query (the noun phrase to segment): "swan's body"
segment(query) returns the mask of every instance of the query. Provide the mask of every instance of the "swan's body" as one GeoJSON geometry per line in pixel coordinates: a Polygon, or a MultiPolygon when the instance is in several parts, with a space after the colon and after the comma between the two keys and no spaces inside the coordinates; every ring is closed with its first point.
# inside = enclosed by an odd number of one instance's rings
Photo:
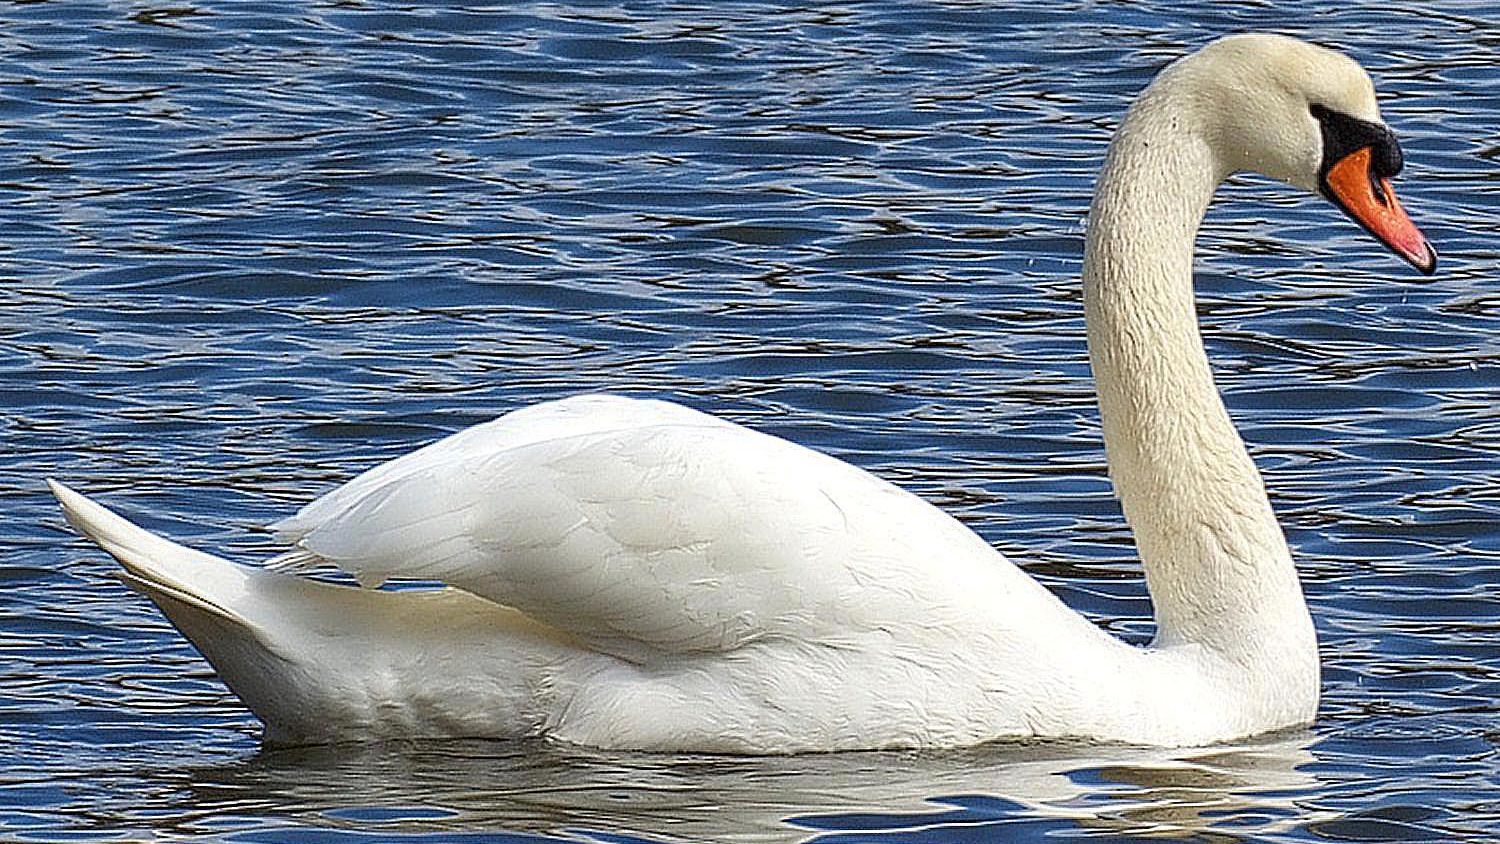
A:
{"type": "Polygon", "coordinates": [[[797,445],[667,403],[590,395],[519,410],[369,471],[275,526],[296,547],[273,568],[291,570],[332,562],[371,586],[395,577],[441,581],[453,588],[435,592],[370,591],[315,582],[285,571],[243,568],[151,535],[61,486],[54,487],[71,521],[123,562],[129,582],[157,602],[266,724],[268,740],[310,742],[397,736],[548,736],[603,747],[754,752],[963,745],[1001,737],[1067,737],[1152,744],[1203,744],[1311,721],[1318,701],[1317,644],[1291,559],[1257,474],[1220,401],[1198,336],[1191,293],[1191,242],[1217,183],[1246,166],[1316,189],[1328,170],[1329,121],[1308,115],[1309,103],[1379,128],[1370,81],[1349,59],[1286,38],[1245,36],[1220,41],[1165,71],[1131,110],[1112,147],[1091,215],[1084,277],[1089,336],[1112,475],[1140,548],[1160,632],[1150,648],[1129,647],[1090,624],[948,515],[868,473],[797,445]]]}

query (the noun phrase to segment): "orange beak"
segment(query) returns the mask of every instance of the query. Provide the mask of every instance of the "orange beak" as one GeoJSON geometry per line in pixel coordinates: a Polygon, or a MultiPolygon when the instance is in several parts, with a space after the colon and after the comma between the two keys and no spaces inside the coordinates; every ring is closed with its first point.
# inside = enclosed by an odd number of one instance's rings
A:
{"type": "Polygon", "coordinates": [[[1372,148],[1365,146],[1345,156],[1328,169],[1324,177],[1324,188],[1329,197],[1357,222],[1389,248],[1424,274],[1431,274],[1435,271],[1437,257],[1435,252],[1401,206],[1387,178],[1375,174],[1371,167],[1372,148]]]}

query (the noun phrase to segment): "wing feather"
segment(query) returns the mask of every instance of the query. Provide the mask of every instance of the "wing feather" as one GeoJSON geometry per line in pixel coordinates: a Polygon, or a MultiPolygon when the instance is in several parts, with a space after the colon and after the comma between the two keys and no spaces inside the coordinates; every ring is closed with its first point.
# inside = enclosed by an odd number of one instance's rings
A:
{"type": "Polygon", "coordinates": [[[968,529],[914,496],[834,458],[678,406],[591,395],[529,408],[464,432],[375,469],[313,503],[280,526],[307,553],[332,562],[369,584],[395,577],[440,580],[531,615],[607,652],[643,662],[660,653],[724,651],[769,635],[828,641],[903,624],[912,600],[922,600],[927,623],[941,622],[945,605],[956,619],[970,611],[975,588],[1037,588],[968,529]]]}

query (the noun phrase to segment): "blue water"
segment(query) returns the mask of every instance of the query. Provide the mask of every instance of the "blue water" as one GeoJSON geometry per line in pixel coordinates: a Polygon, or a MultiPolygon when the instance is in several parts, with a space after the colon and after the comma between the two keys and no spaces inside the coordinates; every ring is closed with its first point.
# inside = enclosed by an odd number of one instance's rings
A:
{"type": "Polygon", "coordinates": [[[0,462],[0,840],[203,838],[248,842],[556,840],[918,842],[1001,840],[1490,841],[1500,834],[1500,294],[1496,288],[1500,7],[1476,3],[1030,4],[883,2],[795,7],[753,3],[477,4],[427,11],[382,2],[165,4],[66,1],[0,7],[0,381],[5,459],[0,462]],[[1397,188],[1444,258],[1438,275],[1420,279],[1321,201],[1254,178],[1226,187],[1199,240],[1200,311],[1219,377],[1294,547],[1322,640],[1325,700],[1313,728],[1237,747],[1185,752],[1015,744],[939,754],[856,754],[768,760],[602,754],[544,745],[471,743],[262,752],[255,723],[178,634],[112,577],[112,564],[65,528],[40,479],[59,476],[172,537],[251,561],[271,549],[253,529],[384,458],[523,404],[597,389],[671,398],[830,452],[914,489],[952,511],[1101,625],[1137,643],[1150,637],[1149,602],[1106,477],[1084,351],[1077,277],[1091,177],[1125,104],[1164,62],[1220,33],[1276,27],[1343,47],[1372,69],[1410,163],[1397,188]]]}

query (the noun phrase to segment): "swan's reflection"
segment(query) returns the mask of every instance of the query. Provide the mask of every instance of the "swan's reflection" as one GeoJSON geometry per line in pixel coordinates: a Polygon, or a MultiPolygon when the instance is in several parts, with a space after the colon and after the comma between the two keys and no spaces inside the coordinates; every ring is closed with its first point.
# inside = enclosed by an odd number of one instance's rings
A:
{"type": "Polygon", "coordinates": [[[1293,802],[1314,789],[1314,777],[1300,769],[1313,760],[1308,732],[1253,743],[1195,750],[1039,745],[997,745],[957,752],[833,754],[778,758],[747,758],[603,753],[536,743],[469,742],[268,750],[239,763],[192,772],[188,803],[197,817],[190,828],[224,812],[368,835],[442,833],[464,830],[528,832],[572,840],[606,834],[610,840],[777,841],[813,839],[832,832],[867,832],[885,841],[902,840],[902,832],[943,826],[1003,825],[1012,836],[1028,825],[1039,835],[1058,828],[1174,837],[1221,831],[1236,837],[1311,821],[1293,802]]]}

